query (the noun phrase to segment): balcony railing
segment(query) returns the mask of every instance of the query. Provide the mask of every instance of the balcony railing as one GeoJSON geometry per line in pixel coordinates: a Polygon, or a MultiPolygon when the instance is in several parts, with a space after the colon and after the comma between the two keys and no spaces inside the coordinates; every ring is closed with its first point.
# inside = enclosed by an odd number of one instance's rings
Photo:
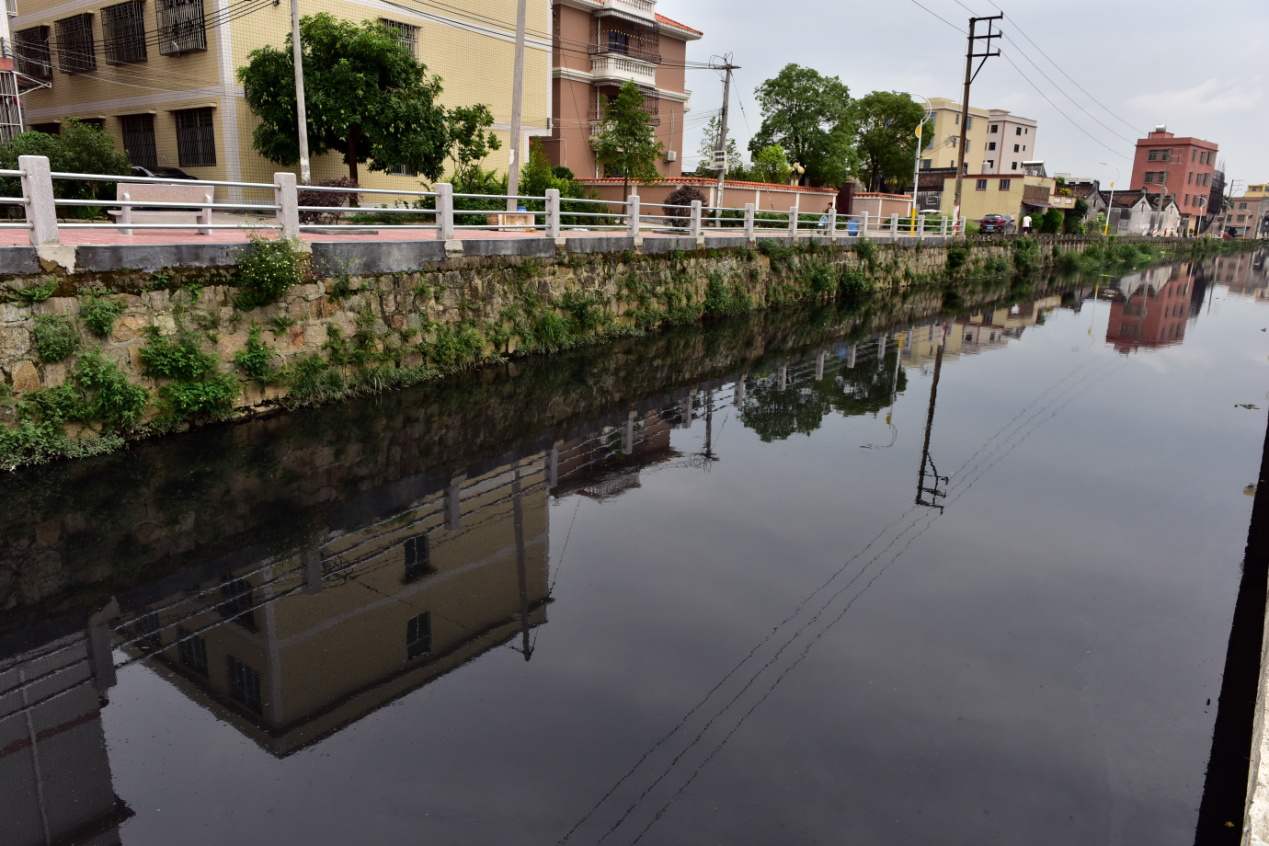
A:
{"type": "Polygon", "coordinates": [[[656,66],[648,62],[617,54],[600,54],[591,57],[591,72],[597,81],[606,79],[624,81],[630,80],[640,85],[654,88],[656,84],[656,66]]]}
{"type": "Polygon", "coordinates": [[[659,64],[662,59],[659,53],[655,49],[642,47],[631,44],[626,45],[614,43],[610,41],[606,43],[593,44],[589,46],[589,55],[614,55],[623,56],[653,64],[659,64]]]}
{"type": "Polygon", "coordinates": [[[655,0],[604,0],[604,6],[615,11],[625,13],[633,16],[655,20],[655,0]]]}

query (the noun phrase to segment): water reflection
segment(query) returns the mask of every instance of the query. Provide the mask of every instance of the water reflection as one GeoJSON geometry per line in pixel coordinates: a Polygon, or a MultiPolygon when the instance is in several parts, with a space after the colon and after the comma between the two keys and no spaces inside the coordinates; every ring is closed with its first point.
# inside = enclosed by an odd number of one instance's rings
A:
{"type": "MultiPolygon", "coordinates": [[[[162,682],[279,759],[318,745],[378,710],[469,662],[508,648],[531,660],[553,596],[548,539],[552,501],[608,503],[641,487],[651,474],[707,472],[728,454],[718,435],[726,413],[767,444],[817,432],[832,418],[883,418],[889,434],[849,445],[883,450],[895,443],[894,409],[913,375],[931,379],[915,505],[933,506],[870,543],[899,554],[993,463],[1033,432],[1036,420],[1069,396],[1058,391],[956,472],[940,471],[931,452],[943,368],[958,357],[1002,350],[1061,307],[1077,310],[1093,291],[1083,281],[1018,300],[996,300],[945,313],[938,292],[900,294],[861,313],[839,306],[645,339],[551,361],[515,363],[508,379],[490,373],[430,390],[425,403],[409,395],[216,430],[0,484],[0,600],[0,806],[0,843],[22,845],[63,841],[115,843],[132,810],[115,795],[100,716],[123,668],[144,663],[162,682]]],[[[1202,269],[1180,266],[1129,278],[1118,288],[1115,339],[1131,335],[1132,349],[1166,342],[1176,320],[1194,319],[1202,269]]]]}

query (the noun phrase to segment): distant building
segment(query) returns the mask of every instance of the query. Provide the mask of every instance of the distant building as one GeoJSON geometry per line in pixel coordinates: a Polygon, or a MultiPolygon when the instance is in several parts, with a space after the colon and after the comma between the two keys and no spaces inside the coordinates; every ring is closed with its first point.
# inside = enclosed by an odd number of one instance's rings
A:
{"type": "MultiPolygon", "coordinates": [[[[1213,234],[1225,234],[1239,238],[1252,238],[1262,236],[1269,230],[1269,193],[1251,194],[1249,185],[1249,192],[1245,195],[1226,198],[1224,208],[1216,218],[1213,234]]],[[[1253,186],[1263,188],[1266,186],[1253,186]]]]}
{"type": "Polygon", "coordinates": [[[605,102],[616,95],[624,82],[633,81],[644,94],[644,108],[654,125],[655,139],[664,145],[666,152],[656,168],[663,177],[680,177],[684,116],[691,96],[685,85],[686,43],[703,37],[701,32],[655,12],[656,0],[553,0],[552,132],[545,148],[553,165],[569,167],[579,179],[606,177],[597,164],[589,141],[602,121],[605,102]]]}
{"type": "Polygon", "coordinates": [[[1130,188],[1156,194],[1165,193],[1174,195],[1181,215],[1181,232],[1192,232],[1199,228],[1201,219],[1207,214],[1214,186],[1219,182],[1216,165],[1219,148],[1216,143],[1193,137],[1178,137],[1167,131],[1165,126],[1160,125],[1144,139],[1137,140],[1130,188]]]}
{"type": "Polygon", "coordinates": [[[1108,191],[1101,193],[1101,201],[1109,207],[1109,233],[1122,235],[1170,235],[1182,232],[1183,218],[1172,194],[1161,205],[1159,196],[1143,190],[1114,191],[1113,199],[1108,191]]]}
{"type": "MultiPolygon", "coordinates": [[[[1054,178],[1034,173],[1020,173],[1016,175],[970,174],[963,177],[961,215],[968,220],[978,220],[988,214],[1010,214],[1018,221],[1025,213],[1040,214],[1050,208],[1068,209],[1074,207],[1074,197],[1055,195],[1056,182],[1054,178]]],[[[944,175],[944,188],[940,195],[940,208],[944,213],[951,214],[954,206],[955,172],[944,175]]]]}
{"type": "MultiPolygon", "coordinates": [[[[965,164],[965,173],[998,174],[1022,173],[1024,162],[1036,159],[1037,121],[1000,109],[982,109],[971,106],[968,113],[965,164]]],[[[922,169],[956,168],[961,125],[961,105],[947,98],[931,98],[933,129],[927,141],[921,164],[922,169]]]]}

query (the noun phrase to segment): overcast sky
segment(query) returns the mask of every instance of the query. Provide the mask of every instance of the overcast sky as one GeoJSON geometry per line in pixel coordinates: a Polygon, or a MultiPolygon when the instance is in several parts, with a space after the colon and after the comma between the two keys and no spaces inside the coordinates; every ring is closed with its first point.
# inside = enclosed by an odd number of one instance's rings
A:
{"type": "MultiPolygon", "coordinates": [[[[1007,38],[996,42],[1005,56],[989,59],[974,84],[970,103],[977,108],[1001,108],[1039,120],[1036,156],[1046,162],[1049,172],[1114,180],[1124,187],[1129,179],[1135,140],[1161,122],[1178,136],[1195,136],[1218,143],[1227,175],[1237,186],[1269,180],[1266,144],[1269,74],[1269,0],[1227,0],[1218,3],[1175,0],[996,0],[1007,16],[1000,24],[1007,38]]],[[[741,69],[734,74],[730,129],[748,158],[745,144],[762,121],[753,88],[792,62],[841,78],[855,98],[875,90],[896,90],[929,97],[961,98],[966,38],[930,11],[966,31],[970,10],[981,16],[997,13],[990,0],[920,0],[929,13],[910,0],[814,2],[807,0],[658,0],[657,11],[706,33],[688,47],[688,59],[702,61],[729,51],[741,69]]],[[[703,122],[722,105],[721,75],[713,71],[689,70],[687,85],[693,92],[684,145],[685,169],[695,168],[703,122]]]]}

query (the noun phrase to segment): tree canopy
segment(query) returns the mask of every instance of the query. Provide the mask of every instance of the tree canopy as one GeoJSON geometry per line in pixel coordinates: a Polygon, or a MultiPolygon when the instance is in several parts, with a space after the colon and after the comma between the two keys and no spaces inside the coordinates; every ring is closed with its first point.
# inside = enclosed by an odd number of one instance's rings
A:
{"type": "Polygon", "coordinates": [[[754,181],[778,184],[785,184],[790,176],[791,169],[784,150],[779,144],[773,144],[762,148],[754,155],[750,173],[754,181]]]}
{"type": "MultiPolygon", "coordinates": [[[[907,185],[914,168],[917,140],[915,133],[924,116],[924,108],[904,92],[875,91],[862,97],[855,104],[857,127],[856,144],[860,158],[860,177],[870,191],[880,191],[884,182],[890,186],[907,185]]],[[[930,132],[924,132],[923,137],[928,138],[930,132]]]]}
{"type": "MultiPolygon", "coordinates": [[[[48,157],[53,172],[130,175],[129,157],[116,147],[114,139],[107,133],[94,126],[69,118],[62,124],[59,135],[51,135],[36,131],[23,132],[0,146],[0,169],[17,170],[19,156],[34,155],[48,157]]],[[[57,198],[74,199],[99,199],[114,196],[114,183],[54,179],[54,193],[57,198]]],[[[17,177],[0,181],[6,196],[21,196],[17,177]]],[[[68,207],[60,212],[73,216],[100,214],[100,210],[90,210],[86,207],[68,207]]]]}
{"type": "MultiPolygon", "coordinates": [[[[706,124],[698,150],[699,162],[695,171],[700,175],[717,176],[717,171],[713,166],[714,155],[718,147],[718,140],[721,129],[721,122],[719,116],[713,116],[706,124]]],[[[734,136],[729,133],[726,143],[727,165],[727,178],[739,178],[745,171],[743,159],[734,136]]]]}
{"type": "Polygon", "coordinates": [[[824,76],[810,68],[789,63],[774,77],[763,82],[755,91],[763,117],[762,124],[748,146],[754,155],[768,145],[779,144],[791,159],[805,167],[807,177],[814,183],[827,186],[841,186],[856,169],[857,155],[854,148],[855,126],[852,103],[847,86],[836,76],[824,76]]]}
{"type": "Polygon", "coordinates": [[[656,141],[649,115],[643,111],[644,95],[632,81],[626,81],[617,96],[606,101],[604,107],[604,119],[598,133],[592,137],[591,142],[597,161],[603,166],[619,171],[624,178],[624,194],[628,196],[630,181],[653,181],[659,178],[655,165],[656,160],[664,151],[664,146],[656,141]]]}
{"type": "MultiPolygon", "coordinates": [[[[440,80],[430,76],[393,31],[378,22],[355,23],[322,13],[302,18],[300,23],[305,83],[307,130],[310,154],[315,156],[331,151],[342,153],[352,179],[358,178],[358,164],[369,161],[371,170],[385,170],[405,166],[431,181],[440,177],[448,147],[448,134],[444,110],[435,102],[441,90],[440,80]]],[[[248,64],[236,70],[248,104],[261,121],[253,135],[253,147],[267,159],[285,165],[295,165],[299,157],[291,38],[288,34],[284,50],[270,45],[250,52],[248,64]]]]}

